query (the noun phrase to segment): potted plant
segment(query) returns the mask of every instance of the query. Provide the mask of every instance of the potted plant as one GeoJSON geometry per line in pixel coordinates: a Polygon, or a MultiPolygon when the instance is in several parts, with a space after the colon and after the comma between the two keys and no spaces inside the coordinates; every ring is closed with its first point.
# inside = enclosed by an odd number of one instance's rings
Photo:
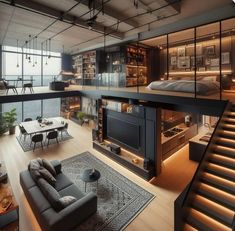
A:
{"type": "Polygon", "coordinates": [[[4,118],[8,128],[9,129],[9,133],[10,135],[15,134],[15,129],[16,125],[15,123],[17,119],[17,117],[16,108],[14,108],[8,112],[4,112],[4,118]]]}
{"type": "Polygon", "coordinates": [[[8,131],[8,127],[6,123],[5,119],[2,112],[1,114],[0,112],[0,136],[7,132],[8,131]]]}
{"type": "Polygon", "coordinates": [[[76,116],[77,114],[78,124],[82,126],[82,125],[84,122],[85,113],[81,111],[77,112],[76,116]]]}

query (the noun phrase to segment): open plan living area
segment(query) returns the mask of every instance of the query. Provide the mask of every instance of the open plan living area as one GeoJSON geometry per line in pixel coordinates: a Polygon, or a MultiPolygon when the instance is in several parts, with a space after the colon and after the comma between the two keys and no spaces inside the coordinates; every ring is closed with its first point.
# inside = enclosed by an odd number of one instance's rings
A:
{"type": "Polygon", "coordinates": [[[213,231],[235,231],[235,0],[82,0],[0,0],[0,231],[213,231]]]}

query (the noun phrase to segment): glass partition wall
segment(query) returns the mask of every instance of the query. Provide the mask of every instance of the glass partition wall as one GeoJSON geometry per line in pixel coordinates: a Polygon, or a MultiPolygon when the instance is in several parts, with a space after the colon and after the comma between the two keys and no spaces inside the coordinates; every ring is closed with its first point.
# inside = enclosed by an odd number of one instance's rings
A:
{"type": "Polygon", "coordinates": [[[150,63],[155,66],[149,68],[154,70],[156,78],[148,79],[148,83],[158,81],[152,85],[157,88],[145,90],[146,93],[154,94],[154,93],[170,95],[175,95],[198,98],[221,99],[229,99],[235,101],[234,92],[235,94],[235,78],[234,74],[235,68],[235,61],[234,56],[235,50],[235,19],[233,18],[218,22],[196,27],[141,41],[139,42],[149,46],[151,51],[155,52],[156,63],[150,60],[150,63]]]}

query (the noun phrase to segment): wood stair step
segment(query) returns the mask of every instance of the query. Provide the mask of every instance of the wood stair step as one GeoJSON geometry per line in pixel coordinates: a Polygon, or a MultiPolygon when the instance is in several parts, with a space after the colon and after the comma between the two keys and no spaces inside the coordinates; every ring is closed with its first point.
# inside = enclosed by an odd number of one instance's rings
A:
{"type": "Polygon", "coordinates": [[[233,111],[230,111],[226,113],[227,116],[233,118],[235,118],[235,112],[233,108],[233,111]]]}
{"type": "Polygon", "coordinates": [[[200,183],[198,188],[197,191],[198,194],[203,196],[204,197],[208,198],[208,199],[220,204],[220,205],[225,206],[225,207],[235,211],[235,196],[229,193],[223,191],[214,187],[208,185],[204,183],[200,183]]]}
{"type": "Polygon", "coordinates": [[[235,140],[233,139],[219,137],[219,138],[216,139],[216,143],[222,146],[228,147],[235,148],[235,140]]]}
{"type": "Polygon", "coordinates": [[[184,231],[198,231],[198,229],[196,229],[190,225],[186,223],[185,224],[183,230],[184,231]]]}
{"type": "Polygon", "coordinates": [[[221,145],[214,145],[213,147],[213,151],[218,154],[227,156],[233,158],[235,158],[235,149],[233,148],[226,147],[221,145]]]}
{"type": "Polygon", "coordinates": [[[213,174],[229,180],[234,181],[235,181],[235,171],[225,167],[220,166],[216,164],[210,163],[208,163],[206,168],[205,171],[206,171],[213,174]]]}
{"type": "Polygon", "coordinates": [[[208,216],[229,227],[233,227],[232,226],[234,215],[234,211],[223,206],[215,202],[197,194],[195,194],[191,205],[192,205],[193,208],[208,216]]]}
{"type": "Polygon", "coordinates": [[[235,139],[235,132],[231,131],[222,130],[218,130],[218,133],[220,137],[222,137],[230,139],[235,139]]]}
{"type": "Polygon", "coordinates": [[[186,220],[187,220],[187,224],[188,223],[192,226],[201,231],[231,231],[233,230],[229,227],[223,224],[208,216],[195,209],[191,208],[189,212],[189,215],[186,220]]]}
{"type": "Polygon", "coordinates": [[[235,125],[231,124],[227,124],[226,123],[222,124],[223,129],[230,131],[235,131],[235,125]]]}
{"type": "Polygon", "coordinates": [[[235,118],[231,117],[233,118],[229,117],[225,117],[224,119],[223,117],[223,122],[230,124],[235,124],[235,118]]]}
{"type": "Polygon", "coordinates": [[[204,172],[201,177],[201,181],[210,185],[217,188],[232,194],[235,195],[235,182],[228,180],[212,174],[210,173],[204,172]]]}
{"type": "Polygon", "coordinates": [[[213,153],[209,155],[209,158],[210,162],[214,163],[218,165],[224,166],[225,167],[230,168],[235,170],[235,158],[232,158],[218,154],[215,154],[213,153]]]}

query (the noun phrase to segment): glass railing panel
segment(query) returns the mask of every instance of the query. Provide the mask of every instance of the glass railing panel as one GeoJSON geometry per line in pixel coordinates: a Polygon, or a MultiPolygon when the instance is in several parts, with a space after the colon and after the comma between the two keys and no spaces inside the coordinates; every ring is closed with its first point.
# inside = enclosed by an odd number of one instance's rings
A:
{"type": "Polygon", "coordinates": [[[235,101],[235,64],[234,60],[233,55],[235,51],[234,41],[235,35],[235,20],[234,18],[232,19],[225,20],[221,22],[221,81],[222,95],[222,99],[226,100],[230,100],[234,105],[235,101]]]}
{"type": "Polygon", "coordinates": [[[196,60],[195,64],[196,72],[196,97],[199,98],[216,99],[220,100],[220,27],[219,23],[214,23],[202,26],[196,28],[196,60]]]}

